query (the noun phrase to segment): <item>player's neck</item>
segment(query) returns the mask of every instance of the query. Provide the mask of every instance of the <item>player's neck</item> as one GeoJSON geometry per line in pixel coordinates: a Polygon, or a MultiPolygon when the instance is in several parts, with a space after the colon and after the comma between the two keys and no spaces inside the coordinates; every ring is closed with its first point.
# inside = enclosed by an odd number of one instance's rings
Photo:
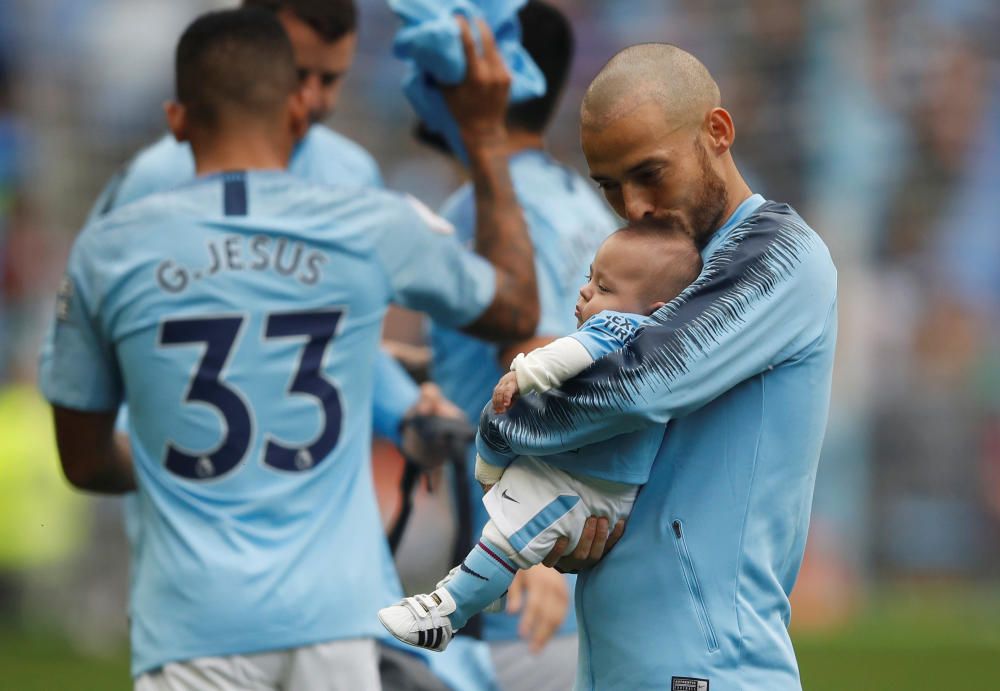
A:
{"type": "Polygon", "coordinates": [[[537,133],[529,132],[522,130],[513,129],[508,131],[507,140],[508,154],[511,155],[527,150],[544,150],[544,140],[542,135],[537,133]]]}
{"type": "Polygon", "coordinates": [[[191,143],[196,163],[196,172],[199,176],[228,171],[241,170],[286,169],[293,145],[276,142],[272,135],[258,135],[244,131],[237,136],[229,136],[217,133],[205,138],[191,137],[191,143]]]}
{"type": "Polygon", "coordinates": [[[726,208],[721,216],[721,223],[723,224],[729,219],[739,206],[753,194],[751,189],[745,181],[734,164],[728,167],[724,180],[727,190],[727,204],[726,208]]]}

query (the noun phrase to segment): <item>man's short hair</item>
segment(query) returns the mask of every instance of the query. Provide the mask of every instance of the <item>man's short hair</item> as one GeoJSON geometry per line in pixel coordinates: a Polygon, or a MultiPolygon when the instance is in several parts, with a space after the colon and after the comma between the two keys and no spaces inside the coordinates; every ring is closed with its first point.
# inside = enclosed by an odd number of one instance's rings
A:
{"type": "Polygon", "coordinates": [[[529,0],[518,14],[522,32],[522,45],[544,74],[547,84],[546,92],[543,96],[523,102],[511,105],[508,110],[507,123],[513,129],[520,129],[540,134],[544,132],[555,112],[572,63],[574,48],[574,37],[569,22],[560,10],[540,0],[529,0]]]}
{"type": "Polygon", "coordinates": [[[177,100],[184,105],[194,125],[213,128],[223,116],[237,115],[249,119],[267,118],[279,112],[298,85],[293,49],[284,28],[273,14],[259,9],[234,9],[205,14],[193,22],[182,35],[177,48],[175,65],[177,100]]]}
{"type": "Polygon", "coordinates": [[[323,40],[329,43],[339,40],[345,36],[357,32],[357,12],[354,0],[243,0],[243,6],[263,9],[276,13],[283,10],[289,10],[321,36],[323,40]]]}

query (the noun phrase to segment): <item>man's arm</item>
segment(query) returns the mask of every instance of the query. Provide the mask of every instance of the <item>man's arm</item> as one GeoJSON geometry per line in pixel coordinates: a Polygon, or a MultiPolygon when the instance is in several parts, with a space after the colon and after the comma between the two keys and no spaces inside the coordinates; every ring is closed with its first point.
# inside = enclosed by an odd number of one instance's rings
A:
{"type": "Polygon", "coordinates": [[[479,21],[478,30],[482,45],[482,56],[478,53],[470,28],[465,19],[458,16],[467,65],[466,79],[460,86],[443,89],[450,111],[458,123],[469,161],[469,169],[474,188],[476,215],[475,251],[490,261],[496,271],[495,294],[492,302],[476,321],[463,328],[469,333],[487,340],[508,340],[529,338],[533,335],[539,318],[538,294],[531,242],[509,173],[507,136],[505,119],[510,78],[491,32],[485,22],[479,21]]]}
{"type": "Polygon", "coordinates": [[[771,212],[733,232],[725,246],[714,254],[700,279],[680,296],[658,312],[627,347],[598,361],[592,368],[560,389],[521,401],[503,417],[485,409],[480,425],[479,451],[486,461],[501,465],[512,455],[544,455],[567,451],[651,425],[659,425],[701,407],[740,382],[797,353],[816,340],[835,322],[836,273],[826,249],[817,236],[781,207],[771,207],[771,212]]]}
{"type": "Polygon", "coordinates": [[[500,352],[497,359],[502,370],[509,370],[511,364],[516,357],[522,353],[528,354],[535,350],[546,346],[556,340],[557,336],[537,335],[533,337],[505,347],[500,352]]]}
{"type": "Polygon", "coordinates": [[[53,406],[56,439],[63,471],[70,484],[79,489],[102,494],[122,494],[136,490],[136,484],[131,454],[127,442],[119,435],[114,434],[117,411],[101,412],[84,412],[58,406],[53,406]]]}

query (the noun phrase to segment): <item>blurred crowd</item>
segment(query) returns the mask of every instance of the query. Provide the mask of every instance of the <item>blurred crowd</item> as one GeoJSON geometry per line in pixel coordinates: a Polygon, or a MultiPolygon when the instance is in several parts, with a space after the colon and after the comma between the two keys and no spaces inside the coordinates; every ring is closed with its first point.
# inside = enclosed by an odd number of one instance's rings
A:
{"type": "MultiPolygon", "coordinates": [[[[673,41],[701,58],[717,78],[737,128],[736,157],[755,192],[794,205],[830,245],[839,269],[841,329],[833,406],[815,501],[812,535],[799,593],[805,622],[845,610],[869,584],[888,579],[996,579],[1000,574],[1000,184],[1000,3],[983,0],[552,0],[572,18],[577,34],[577,61],[549,144],[555,156],[586,171],[577,139],[577,109],[584,87],[603,62],[621,46],[646,41],[673,41]]],[[[0,0],[0,528],[0,606],[21,606],[18,573],[55,563],[72,564],[62,572],[101,574],[123,589],[125,563],[112,575],[102,554],[122,538],[114,502],[83,504],[60,485],[46,414],[33,389],[36,358],[68,247],[103,183],[135,150],[164,132],[161,103],[171,95],[172,49],[181,29],[199,12],[231,4],[221,0],[0,0]],[[63,515],[77,532],[43,530],[46,516],[63,515]],[[31,525],[30,539],[4,539],[11,527],[31,525]]],[[[412,193],[435,207],[461,182],[457,169],[413,140],[413,116],[398,87],[403,69],[390,53],[396,23],[383,0],[361,0],[360,51],[332,125],[368,148],[381,164],[388,187],[412,193]]],[[[410,319],[390,324],[394,337],[419,343],[422,331],[410,319]]]]}

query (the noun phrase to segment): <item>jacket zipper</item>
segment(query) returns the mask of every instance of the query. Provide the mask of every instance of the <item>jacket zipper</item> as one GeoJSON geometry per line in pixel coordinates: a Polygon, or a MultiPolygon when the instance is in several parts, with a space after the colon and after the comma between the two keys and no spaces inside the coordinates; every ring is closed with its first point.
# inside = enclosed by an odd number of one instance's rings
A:
{"type": "Polygon", "coordinates": [[[713,652],[719,649],[718,641],[706,607],[702,591],[683,533],[683,527],[680,520],[674,519],[671,524],[675,538],[675,544],[681,564],[682,570],[696,614],[704,635],[708,651],[713,652]]]}

